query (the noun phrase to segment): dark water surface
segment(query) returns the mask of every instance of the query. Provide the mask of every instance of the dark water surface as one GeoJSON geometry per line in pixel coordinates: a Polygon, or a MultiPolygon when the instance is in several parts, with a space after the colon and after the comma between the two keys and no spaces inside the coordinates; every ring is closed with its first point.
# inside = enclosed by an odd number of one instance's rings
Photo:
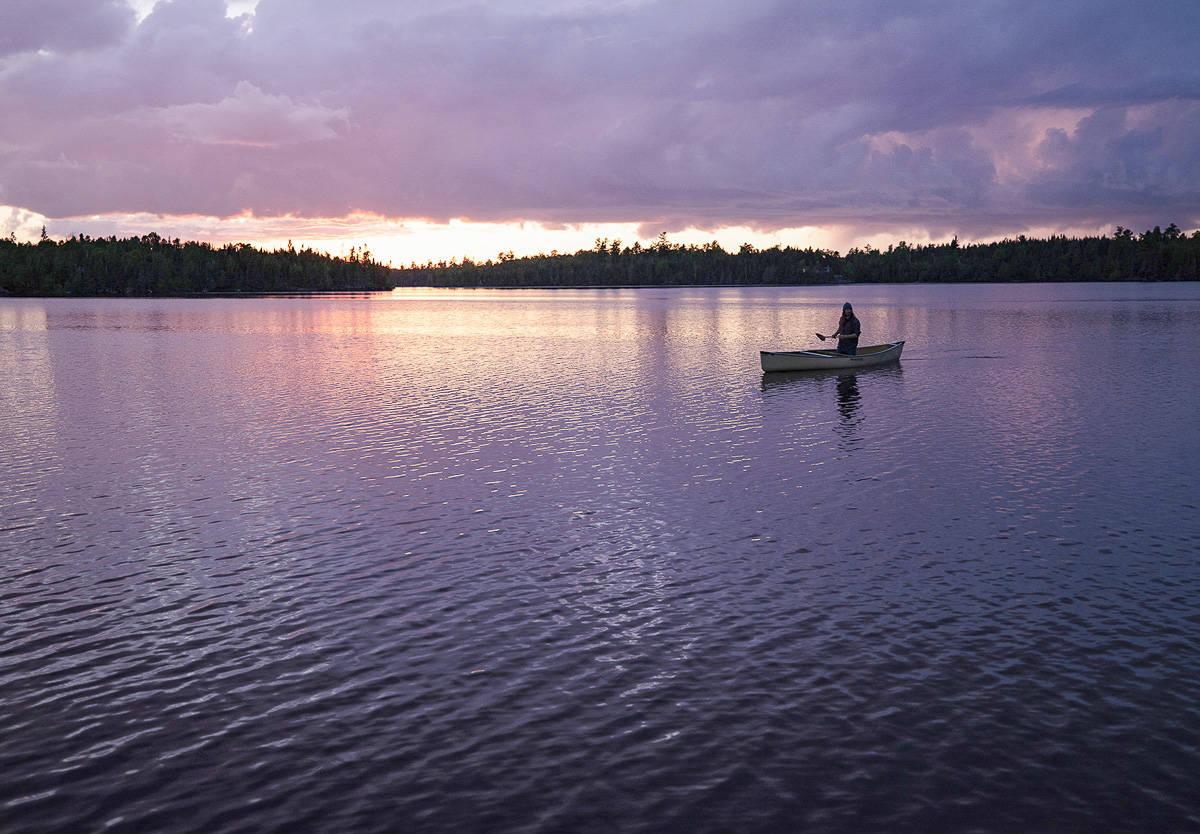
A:
{"type": "Polygon", "coordinates": [[[210,300],[0,300],[0,831],[1176,831],[1200,829],[1200,284],[579,291],[406,291],[365,298],[210,300]],[[902,364],[851,375],[762,375],[756,351],[811,346],[850,298],[869,342],[907,339],[902,364]]]}

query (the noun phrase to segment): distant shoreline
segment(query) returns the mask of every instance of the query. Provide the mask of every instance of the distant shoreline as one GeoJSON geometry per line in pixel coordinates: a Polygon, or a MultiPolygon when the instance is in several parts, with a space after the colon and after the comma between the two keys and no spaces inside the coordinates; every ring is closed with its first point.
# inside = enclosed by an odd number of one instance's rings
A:
{"type": "Polygon", "coordinates": [[[1113,237],[1027,239],[1023,236],[991,243],[960,245],[956,239],[946,244],[912,246],[902,241],[886,250],[853,248],[843,256],[836,251],[773,247],[762,251],[748,244],[732,254],[714,242],[703,246],[671,244],[663,234],[655,245],[622,247],[620,241],[597,240],[594,250],[516,258],[510,252],[480,264],[470,259],[397,269],[377,263],[365,248],[344,259],[293,247],[267,252],[242,243],[223,246],[163,239],[154,234],[130,239],[73,237],[60,242],[44,237],[35,244],[0,238],[0,297],[245,297],[382,292],[406,288],[449,289],[617,289],[691,287],[793,286],[846,287],[879,284],[1147,283],[1200,280],[1200,230],[1187,234],[1173,224],[1138,234],[1118,226],[1113,237]]]}
{"type": "Polygon", "coordinates": [[[852,286],[877,283],[898,284],[1200,281],[1200,230],[1187,235],[1172,223],[1165,230],[1158,227],[1139,235],[1119,226],[1112,237],[1028,239],[1023,236],[991,243],[960,245],[956,239],[946,244],[912,246],[902,241],[886,250],[853,248],[843,256],[835,251],[773,247],[762,251],[746,244],[736,253],[727,252],[714,242],[703,246],[671,244],[664,235],[652,247],[622,247],[620,241],[597,240],[594,249],[568,254],[539,255],[517,258],[505,252],[495,261],[442,262],[393,270],[398,287],[465,288],[539,287],[552,288],[671,286],[852,286]]]}
{"type": "Polygon", "coordinates": [[[826,289],[840,287],[849,290],[862,287],[940,286],[949,285],[979,286],[983,285],[1004,286],[1061,284],[1066,285],[1101,284],[1177,284],[1200,283],[1199,277],[1192,279],[1063,280],[1009,281],[968,280],[960,281],[890,281],[853,283],[759,284],[668,284],[600,285],[444,286],[426,285],[403,285],[392,288],[352,290],[311,290],[161,294],[109,294],[51,295],[13,294],[0,290],[0,300],[13,299],[140,300],[153,299],[226,300],[333,298],[361,298],[393,294],[395,290],[530,291],[588,290],[592,291],[720,289],[803,288],[826,289]]]}
{"type": "Polygon", "coordinates": [[[394,270],[373,260],[369,251],[352,248],[349,258],[337,258],[306,248],[289,247],[268,252],[245,244],[229,244],[218,248],[206,243],[166,239],[154,234],[125,239],[76,236],[59,242],[48,237],[43,229],[42,239],[29,243],[0,238],[0,297],[171,297],[391,290],[394,270]]]}
{"type": "MultiPolygon", "coordinates": [[[[973,285],[987,284],[996,286],[1032,284],[1169,284],[1200,283],[1200,277],[1187,279],[1160,279],[1084,280],[1052,279],[1021,281],[971,280],[953,281],[895,281],[786,284],[782,283],[766,284],[641,284],[619,285],[530,285],[508,286],[452,285],[399,285],[394,290],[574,290],[703,289],[707,288],[728,289],[775,287],[782,288],[822,288],[841,287],[850,288],[872,286],[936,286],[952,284],[973,285]]],[[[370,291],[369,294],[388,293],[392,290],[370,291]]],[[[310,295],[321,295],[318,293],[306,293],[310,295]]]]}

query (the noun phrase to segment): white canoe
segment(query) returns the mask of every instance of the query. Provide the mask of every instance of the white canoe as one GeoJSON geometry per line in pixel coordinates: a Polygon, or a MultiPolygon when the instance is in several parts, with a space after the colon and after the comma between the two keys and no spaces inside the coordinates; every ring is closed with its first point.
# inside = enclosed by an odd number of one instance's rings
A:
{"type": "Polygon", "coordinates": [[[898,341],[893,343],[863,347],[858,349],[856,355],[839,354],[835,349],[820,349],[782,352],[760,351],[762,370],[766,372],[820,370],[865,368],[899,360],[905,341],[898,341]]]}

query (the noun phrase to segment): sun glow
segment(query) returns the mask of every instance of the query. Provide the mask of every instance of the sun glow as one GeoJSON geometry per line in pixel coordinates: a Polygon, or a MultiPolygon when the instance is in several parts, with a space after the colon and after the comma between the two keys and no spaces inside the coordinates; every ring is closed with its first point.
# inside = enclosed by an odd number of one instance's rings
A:
{"type": "Polygon", "coordinates": [[[93,237],[139,237],[153,232],[164,238],[206,242],[216,246],[243,242],[268,251],[294,246],[342,257],[367,251],[374,260],[396,267],[457,262],[468,259],[480,264],[506,257],[565,254],[594,249],[598,241],[629,247],[636,243],[652,246],[661,231],[672,244],[703,246],[715,242],[728,252],[737,252],[745,245],[764,250],[775,246],[832,250],[844,253],[854,247],[884,249],[903,240],[910,244],[944,243],[957,236],[961,243],[985,242],[1006,236],[1095,235],[1111,233],[1110,226],[1066,227],[1048,223],[1022,226],[1004,234],[980,239],[951,230],[935,235],[926,227],[855,228],[844,223],[768,230],[736,225],[709,229],[656,229],[653,222],[618,222],[551,225],[535,222],[478,222],[462,219],[437,222],[425,219],[393,219],[365,212],[337,218],[277,217],[262,218],[247,214],[225,218],[197,215],[111,214],[50,218],[27,209],[0,205],[0,237],[12,236],[21,241],[37,241],[43,228],[52,239],[63,240],[78,234],[93,237]]]}
{"type": "MultiPolygon", "coordinates": [[[[226,16],[230,18],[234,18],[247,14],[253,14],[260,0],[225,0],[226,16]]],[[[133,9],[139,22],[146,19],[160,0],[127,0],[127,4],[133,9]]]]}
{"type": "Polygon", "coordinates": [[[735,252],[745,243],[761,249],[776,246],[830,248],[842,239],[836,230],[807,227],[767,231],[738,225],[713,229],[655,230],[653,223],[616,222],[551,225],[529,221],[500,223],[475,222],[464,219],[437,222],[421,219],[393,219],[363,212],[339,218],[257,217],[248,214],[227,218],[196,215],[114,214],[51,218],[24,209],[0,206],[0,236],[14,235],[20,240],[37,240],[44,225],[53,239],[65,239],[74,235],[132,237],[154,232],[167,239],[196,240],[215,244],[246,243],[268,250],[294,246],[342,256],[367,249],[375,260],[398,267],[471,259],[481,263],[507,255],[566,254],[594,248],[598,239],[628,247],[636,242],[648,247],[664,231],[673,244],[702,245],[715,241],[728,251],[735,252]]]}

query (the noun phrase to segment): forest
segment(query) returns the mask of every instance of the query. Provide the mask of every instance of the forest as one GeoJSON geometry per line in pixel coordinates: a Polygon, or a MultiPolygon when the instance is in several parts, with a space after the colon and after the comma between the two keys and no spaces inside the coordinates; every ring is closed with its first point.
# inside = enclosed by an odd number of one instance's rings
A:
{"type": "Polygon", "coordinates": [[[48,237],[44,228],[39,242],[18,242],[13,235],[0,240],[0,295],[33,296],[171,296],[212,293],[262,293],[371,290],[390,290],[395,284],[392,269],[375,261],[368,250],[352,248],[348,258],[333,257],[307,248],[264,251],[245,244],[230,244],[217,248],[209,244],[166,239],[154,234],[123,239],[76,236],[59,242],[48,237]]]}
{"type": "Polygon", "coordinates": [[[367,248],[352,248],[346,259],[292,246],[268,252],[243,243],[221,246],[161,238],[156,233],[123,239],[76,236],[57,242],[45,234],[35,243],[0,238],[0,296],[164,296],[206,294],[391,290],[395,286],[468,287],[709,285],[1095,281],[1200,281],[1200,230],[1186,235],[1174,223],[1138,234],[1119,225],[1112,236],[1034,239],[1023,236],[991,243],[910,245],[902,241],[886,250],[855,248],[843,255],[833,250],[743,246],[732,254],[715,242],[699,246],[671,243],[663,233],[650,247],[599,238],[591,250],[516,258],[509,252],[482,263],[468,259],[396,269],[376,262],[367,248]]]}
{"type": "Polygon", "coordinates": [[[1094,281],[1200,281],[1200,230],[1187,235],[1173,223],[1164,230],[1158,226],[1139,235],[1119,225],[1112,236],[1034,239],[1023,236],[991,243],[960,245],[957,238],[946,244],[910,245],[902,241],[886,250],[853,248],[843,256],[836,251],[774,247],[762,250],[745,243],[737,253],[728,253],[716,241],[702,246],[672,244],[663,233],[652,246],[622,246],[621,240],[598,239],[591,250],[517,258],[502,252],[496,260],[429,263],[396,270],[398,286],[471,287],[815,284],[1094,281]]]}

